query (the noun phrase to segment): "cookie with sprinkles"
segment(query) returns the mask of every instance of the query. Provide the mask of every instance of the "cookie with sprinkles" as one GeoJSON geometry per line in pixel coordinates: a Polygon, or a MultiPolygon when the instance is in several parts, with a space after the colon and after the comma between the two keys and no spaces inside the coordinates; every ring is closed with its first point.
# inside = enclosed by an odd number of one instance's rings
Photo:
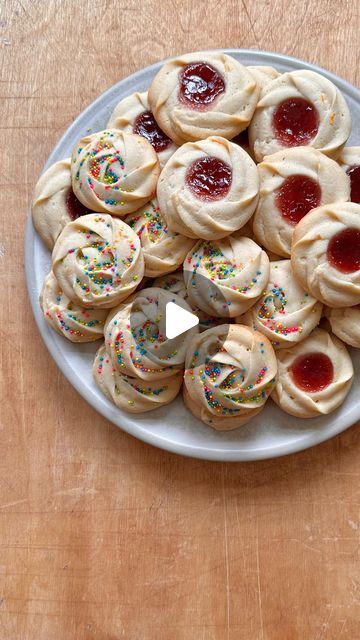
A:
{"type": "Polygon", "coordinates": [[[199,319],[199,328],[200,332],[223,323],[225,322],[224,318],[215,317],[208,314],[195,305],[190,304],[185,283],[183,271],[178,271],[155,279],[152,286],[163,288],[168,291],[175,293],[185,299],[191,307],[193,312],[199,319]]]}
{"type": "Polygon", "coordinates": [[[130,376],[119,372],[118,368],[113,366],[112,362],[106,351],[105,347],[102,345],[96,355],[93,367],[93,376],[96,383],[100,389],[116,406],[125,411],[131,413],[147,412],[156,409],[173,401],[178,394],[182,384],[183,375],[181,370],[167,376],[166,379],[158,380],[145,381],[138,377],[130,376]]]}
{"type": "Polygon", "coordinates": [[[157,123],[150,109],[148,101],[148,92],[140,93],[136,92],[123,99],[118,103],[113,111],[107,124],[107,129],[119,129],[127,133],[134,133],[142,136],[151,143],[159,158],[160,166],[163,167],[167,161],[177,148],[173,141],[163,132],[157,123]]]}
{"type": "Polygon", "coordinates": [[[187,292],[184,277],[182,270],[156,278],[153,283],[153,286],[156,287],[162,288],[169,292],[174,293],[178,295],[187,301],[187,292]]]}
{"type": "Polygon", "coordinates": [[[304,339],[313,331],[320,321],[323,304],[305,291],[293,276],[290,260],[282,260],[270,263],[270,277],[261,297],[256,304],[236,321],[248,325],[261,332],[269,339],[276,350],[293,345],[304,339]]]}
{"type": "Polygon", "coordinates": [[[50,166],[40,177],[35,187],[32,203],[32,216],[34,227],[47,247],[52,250],[55,243],[62,230],[67,223],[81,216],[92,212],[83,205],[76,197],[72,189],[71,178],[71,159],[68,158],[57,162],[50,166]]]}
{"type": "Polygon", "coordinates": [[[160,171],[159,160],[153,147],[144,137],[118,130],[105,130],[82,138],[74,148],[72,155],[71,173],[73,190],[77,198],[88,208],[97,212],[103,212],[122,217],[136,210],[147,202],[155,195],[156,187],[160,171]]]}
{"type": "Polygon", "coordinates": [[[132,296],[128,300],[111,311],[108,317],[105,327],[105,347],[114,367],[121,373],[131,376],[136,376],[144,380],[162,380],[175,372],[184,368],[185,358],[189,341],[199,331],[197,326],[173,339],[166,339],[166,306],[168,302],[173,302],[191,313],[191,308],[180,296],[160,288],[152,287],[140,291],[132,296]]]}
{"type": "Polygon", "coordinates": [[[66,296],[59,285],[52,271],[46,276],[40,296],[40,303],[44,316],[45,320],[50,327],[60,334],[72,342],[88,342],[97,340],[103,338],[104,334],[104,326],[108,311],[105,309],[95,309],[83,307],[75,303],[66,296]]]}
{"type": "Polygon", "coordinates": [[[155,198],[134,213],[126,217],[125,221],[135,232],[138,236],[142,247],[145,264],[145,271],[144,273],[146,277],[156,277],[174,271],[180,267],[195,241],[170,230],[161,212],[157,199],[155,198]]]}
{"type": "Polygon", "coordinates": [[[190,304],[199,307],[205,312],[212,316],[230,318],[246,312],[260,297],[269,278],[269,260],[265,252],[253,241],[249,238],[241,236],[241,232],[217,241],[199,241],[189,253],[184,262],[184,277],[190,304]]]}
{"type": "Polygon", "coordinates": [[[231,430],[243,425],[260,412],[274,387],[276,380],[277,366],[275,353],[268,339],[260,333],[242,325],[228,325],[224,324],[204,332],[192,340],[188,350],[184,380],[184,400],[186,405],[194,415],[208,425],[218,430],[231,430]]]}
{"type": "Polygon", "coordinates": [[[129,296],[141,281],[144,273],[144,261],[139,238],[133,230],[123,221],[106,214],[89,214],[67,224],[60,235],[55,245],[52,256],[52,268],[59,285],[67,297],[74,302],[83,307],[106,308],[114,307],[129,296]]]}

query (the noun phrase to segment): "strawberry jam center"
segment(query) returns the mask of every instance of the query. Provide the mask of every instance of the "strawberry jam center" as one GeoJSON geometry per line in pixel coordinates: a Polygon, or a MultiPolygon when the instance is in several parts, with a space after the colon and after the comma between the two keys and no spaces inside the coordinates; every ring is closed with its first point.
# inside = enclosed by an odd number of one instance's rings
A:
{"type": "Polygon", "coordinates": [[[87,208],[78,200],[73,191],[71,187],[68,191],[66,198],[66,205],[69,216],[72,221],[84,215],[90,214],[94,212],[87,208]]]}
{"type": "Polygon", "coordinates": [[[347,228],[332,237],[328,244],[327,255],[328,261],[338,270],[343,273],[352,273],[360,269],[360,230],[355,228],[347,228]]]}
{"type": "Polygon", "coordinates": [[[290,224],[295,225],[312,209],[319,206],[321,197],[321,189],[317,181],[303,175],[294,175],[286,178],[276,193],[275,199],[275,203],[282,215],[290,224]]]}
{"type": "Polygon", "coordinates": [[[308,101],[302,98],[290,98],[283,101],[274,111],[272,121],[273,127],[277,141],[286,147],[306,145],[315,137],[318,131],[319,123],[319,116],[316,108],[308,101]]]}
{"type": "Polygon", "coordinates": [[[315,352],[302,355],[295,359],[290,368],[290,373],[296,386],[302,390],[311,393],[318,392],[326,388],[333,380],[334,371],[332,361],[326,354],[319,352],[315,352]]]}
{"type": "Polygon", "coordinates": [[[348,174],[350,178],[351,194],[351,201],[356,203],[360,203],[360,165],[351,167],[347,170],[347,174],[348,174]]]}
{"type": "Polygon", "coordinates": [[[169,137],[160,129],[153,115],[150,111],[145,111],[136,118],[133,127],[133,132],[145,138],[150,142],[157,153],[163,151],[170,145],[171,141],[169,137]]]}
{"type": "Polygon", "coordinates": [[[187,171],[185,178],[186,183],[188,187],[196,197],[207,201],[216,200],[220,200],[226,196],[230,189],[232,178],[232,171],[231,167],[217,158],[209,156],[194,162],[187,171]]]}
{"type": "Polygon", "coordinates": [[[203,62],[198,62],[187,65],[179,74],[179,100],[188,107],[199,110],[209,108],[216,98],[225,91],[225,84],[224,80],[220,74],[215,68],[208,64],[203,62]]]}

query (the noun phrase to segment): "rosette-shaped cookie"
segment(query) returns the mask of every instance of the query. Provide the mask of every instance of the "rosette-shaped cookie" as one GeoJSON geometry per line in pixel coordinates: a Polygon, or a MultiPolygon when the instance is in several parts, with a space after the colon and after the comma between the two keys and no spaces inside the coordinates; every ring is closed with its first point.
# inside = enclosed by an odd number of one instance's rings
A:
{"type": "Polygon", "coordinates": [[[130,295],[141,281],[144,271],[144,262],[139,239],[135,232],[121,220],[106,214],[89,214],[67,224],[60,235],[55,245],[52,256],[52,268],[62,290],[67,297],[82,307],[107,308],[114,307],[130,295]]]}
{"type": "Polygon", "coordinates": [[[136,92],[120,101],[115,108],[107,124],[107,129],[119,129],[127,133],[132,133],[140,135],[149,141],[158,155],[160,166],[164,165],[177,148],[171,139],[161,130],[149,108],[147,92],[140,93],[136,92]]]}
{"type": "Polygon", "coordinates": [[[51,272],[46,276],[40,296],[40,304],[47,324],[57,332],[73,342],[88,342],[100,339],[104,334],[104,326],[108,311],[104,309],[97,309],[87,308],[79,306],[67,297],[60,287],[53,273],[51,272]]]}
{"type": "Polygon", "coordinates": [[[151,287],[140,291],[132,296],[124,303],[111,311],[108,317],[105,328],[105,346],[113,365],[121,373],[131,376],[137,376],[145,380],[160,380],[166,378],[174,372],[184,368],[185,357],[189,340],[193,336],[199,332],[197,326],[173,339],[166,339],[166,306],[168,302],[173,302],[191,313],[189,305],[179,296],[159,288],[151,287]]]}
{"type": "Polygon", "coordinates": [[[283,349],[277,352],[278,366],[278,378],[276,386],[272,394],[272,398],[281,409],[290,414],[302,418],[311,418],[323,414],[328,414],[340,406],[351,388],[354,373],[351,359],[344,344],[326,331],[318,328],[306,339],[290,349],[283,349]]]}
{"type": "Polygon", "coordinates": [[[303,290],[293,276],[290,259],[270,263],[270,277],[261,297],[254,306],[237,320],[261,332],[269,339],[275,349],[289,347],[306,338],[315,328],[320,320],[322,312],[322,304],[303,290]]]}
{"type": "Polygon", "coordinates": [[[217,239],[224,237],[244,226],[254,212],[258,201],[259,181],[256,165],[241,147],[223,138],[213,136],[199,142],[185,144],[174,153],[161,173],[157,189],[157,196],[161,210],[170,228],[190,238],[217,239]]]}
{"type": "Polygon", "coordinates": [[[162,288],[170,292],[175,293],[184,299],[191,307],[193,312],[199,319],[199,330],[202,331],[218,325],[225,322],[224,318],[215,317],[206,313],[197,306],[190,303],[187,294],[183,271],[179,271],[158,278],[153,281],[153,286],[162,288]]]}
{"type": "Polygon", "coordinates": [[[91,213],[76,197],[72,189],[71,182],[71,159],[68,158],[57,162],[50,166],[41,176],[35,187],[32,205],[32,219],[36,230],[48,248],[52,250],[55,242],[66,224],[82,215],[91,213]]]}
{"type": "Polygon", "coordinates": [[[188,141],[200,140],[214,134],[231,139],[248,126],[255,109],[259,93],[258,86],[251,73],[235,59],[221,52],[196,52],[174,58],[165,63],[152,82],[148,95],[150,107],[161,129],[178,145],[188,141]]]}
{"type": "Polygon", "coordinates": [[[190,305],[199,307],[208,314],[219,317],[231,318],[244,313],[256,302],[261,295],[268,281],[269,275],[269,260],[267,254],[252,240],[237,233],[221,240],[209,242],[199,241],[189,253],[184,262],[184,277],[190,305]]]}
{"type": "Polygon", "coordinates": [[[336,162],[315,149],[310,147],[297,147],[283,150],[267,157],[258,166],[260,181],[260,199],[253,220],[253,228],[257,239],[261,245],[278,254],[286,257],[290,256],[292,236],[297,223],[312,209],[324,204],[350,200],[350,188],[349,179],[336,162]]]}
{"type": "Polygon", "coordinates": [[[336,157],[350,135],[351,127],[351,118],[349,109],[344,98],[341,93],[333,83],[322,75],[310,70],[298,70],[283,74],[265,86],[262,92],[249,128],[249,140],[256,159],[260,161],[267,156],[287,147],[306,145],[311,145],[331,157],[336,157]]]}
{"type": "Polygon", "coordinates": [[[313,210],[300,221],[295,230],[293,238],[291,256],[293,273],[304,289],[326,305],[337,308],[348,306],[354,306],[360,303],[360,205],[353,203],[336,203],[323,206],[313,210]]]}
{"type": "Polygon", "coordinates": [[[341,152],[338,161],[341,167],[347,174],[350,180],[350,189],[351,191],[350,196],[351,202],[360,203],[360,146],[355,147],[344,147],[341,152]]]}
{"type": "Polygon", "coordinates": [[[143,137],[118,130],[105,130],[82,138],[73,150],[71,170],[73,190],[76,196],[85,206],[94,211],[108,213],[122,217],[136,210],[150,200],[155,194],[156,186],[160,171],[159,160],[151,144],[143,137]]]}
{"type": "Polygon", "coordinates": [[[143,253],[145,264],[145,269],[144,273],[146,277],[156,277],[175,270],[182,264],[188,252],[194,244],[194,240],[177,233],[170,230],[161,212],[156,197],[142,208],[126,217],[125,221],[134,231],[139,237],[143,253]]]}
{"type": "Polygon", "coordinates": [[[255,65],[253,66],[248,66],[247,68],[255,79],[259,88],[261,92],[267,84],[277,78],[281,75],[275,68],[270,66],[255,65]]]}
{"type": "Polygon", "coordinates": [[[153,286],[164,289],[169,292],[174,293],[186,300],[188,303],[187,296],[187,292],[185,283],[184,278],[183,271],[176,271],[175,273],[171,273],[157,278],[153,281],[153,286]]]}
{"type": "Polygon", "coordinates": [[[93,367],[93,375],[96,383],[102,392],[121,409],[130,413],[135,413],[151,411],[163,405],[168,404],[176,397],[181,387],[183,377],[182,370],[167,376],[165,380],[150,380],[145,381],[138,377],[132,377],[122,373],[113,365],[108,355],[104,346],[101,346],[96,355],[93,367]]]}
{"type": "Polygon", "coordinates": [[[242,426],[260,411],[274,387],[277,368],[275,353],[269,341],[260,333],[242,325],[230,325],[224,324],[208,330],[193,339],[189,346],[186,362],[184,397],[185,404],[196,417],[215,429],[228,430],[242,426]]]}
{"type": "Polygon", "coordinates": [[[328,308],[326,309],[325,314],[330,323],[332,331],[336,336],[349,345],[360,349],[360,305],[354,307],[336,308],[338,309],[328,308]]]}

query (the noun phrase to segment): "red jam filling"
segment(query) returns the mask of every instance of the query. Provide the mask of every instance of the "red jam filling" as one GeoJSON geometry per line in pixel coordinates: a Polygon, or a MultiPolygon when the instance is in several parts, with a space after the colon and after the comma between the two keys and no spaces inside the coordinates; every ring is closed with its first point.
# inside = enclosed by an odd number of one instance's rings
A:
{"type": "Polygon", "coordinates": [[[210,65],[202,62],[188,64],[179,74],[179,100],[188,107],[195,109],[205,109],[211,105],[217,97],[225,91],[225,84],[224,80],[218,71],[210,65]]]}
{"type": "Polygon", "coordinates": [[[194,162],[187,171],[185,178],[186,183],[188,187],[193,193],[198,198],[209,201],[214,200],[220,200],[226,196],[230,189],[232,178],[232,170],[230,166],[215,157],[208,156],[194,162]]]}
{"type": "Polygon", "coordinates": [[[72,188],[70,188],[66,197],[66,205],[69,216],[73,222],[75,220],[81,216],[89,214],[94,212],[87,208],[78,200],[73,191],[72,188]]]}
{"type": "Polygon", "coordinates": [[[353,228],[347,228],[332,237],[328,244],[327,257],[330,264],[343,273],[351,273],[360,269],[360,230],[353,228]]]}
{"type": "Polygon", "coordinates": [[[360,203],[360,166],[353,166],[346,171],[350,178],[351,194],[351,201],[356,203],[360,203]]]}
{"type": "Polygon", "coordinates": [[[277,191],[275,199],[275,203],[282,215],[290,224],[295,225],[312,209],[319,206],[321,198],[321,189],[318,183],[311,178],[301,175],[293,175],[284,180],[281,186],[277,191]]]}
{"type": "Polygon", "coordinates": [[[311,393],[318,392],[326,388],[333,380],[334,371],[332,361],[326,354],[319,352],[315,352],[302,355],[296,358],[290,368],[291,375],[297,387],[304,391],[311,393]]]}
{"type": "Polygon", "coordinates": [[[302,98],[290,98],[283,101],[274,111],[272,122],[276,138],[281,144],[287,147],[302,145],[307,145],[317,135],[319,124],[319,116],[317,110],[314,105],[302,98]]]}
{"type": "Polygon", "coordinates": [[[152,145],[155,151],[158,153],[166,149],[170,145],[171,141],[169,137],[160,129],[153,115],[150,111],[145,111],[136,118],[133,127],[133,132],[147,139],[152,145]]]}

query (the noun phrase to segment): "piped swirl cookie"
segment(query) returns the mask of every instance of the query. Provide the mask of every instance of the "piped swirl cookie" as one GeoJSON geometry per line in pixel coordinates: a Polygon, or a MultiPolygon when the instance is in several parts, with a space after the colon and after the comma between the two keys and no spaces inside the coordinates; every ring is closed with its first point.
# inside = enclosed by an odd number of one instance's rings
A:
{"type": "Polygon", "coordinates": [[[221,318],[210,315],[205,312],[196,305],[190,304],[185,283],[183,271],[178,271],[155,279],[152,286],[162,288],[170,292],[175,293],[184,299],[191,307],[193,312],[199,319],[199,330],[202,331],[218,325],[222,322],[227,321],[223,318],[221,318]]]}
{"type": "Polygon", "coordinates": [[[184,277],[190,305],[199,307],[208,314],[219,317],[231,318],[246,312],[260,297],[269,278],[269,260],[265,252],[254,242],[249,238],[241,236],[241,232],[218,241],[199,241],[189,253],[184,262],[184,277]]]}
{"type": "Polygon", "coordinates": [[[47,324],[57,332],[72,342],[88,342],[100,339],[104,334],[104,326],[108,311],[105,309],[95,309],[82,307],[76,304],[65,295],[55,277],[52,271],[45,278],[40,296],[40,304],[47,324]]]}
{"type": "Polygon", "coordinates": [[[283,349],[277,352],[278,366],[278,380],[271,397],[281,409],[290,414],[302,418],[310,418],[330,413],[340,406],[351,388],[354,373],[351,359],[345,346],[340,340],[326,331],[318,328],[305,340],[290,349],[283,349]]]}
{"type": "Polygon", "coordinates": [[[354,306],[360,303],[360,204],[348,203],[331,204],[316,208],[306,215],[295,228],[292,245],[291,257],[293,272],[300,285],[309,293],[328,306],[337,308],[347,306],[354,306]]]}
{"type": "Polygon", "coordinates": [[[354,307],[336,308],[338,309],[330,308],[326,308],[325,314],[330,323],[332,331],[336,336],[349,345],[356,348],[360,349],[360,305],[354,307]]]}
{"type": "Polygon", "coordinates": [[[275,384],[277,366],[275,353],[269,341],[260,333],[242,325],[230,325],[224,324],[206,331],[194,338],[189,346],[186,362],[184,397],[185,404],[196,417],[215,429],[222,430],[236,429],[246,423],[262,409],[275,384]]]}
{"type": "Polygon", "coordinates": [[[176,270],[183,262],[187,254],[191,249],[194,244],[194,240],[177,233],[170,230],[162,214],[156,198],[155,198],[134,213],[126,217],[125,221],[134,231],[139,237],[143,253],[145,264],[145,269],[144,273],[146,277],[156,277],[176,270]]]}
{"type": "Polygon", "coordinates": [[[182,270],[156,278],[153,282],[153,286],[164,289],[169,292],[176,294],[187,301],[187,292],[184,277],[182,270]]]}
{"type": "Polygon", "coordinates": [[[275,349],[289,347],[306,338],[315,328],[320,320],[322,312],[322,304],[302,289],[293,275],[290,260],[283,260],[270,263],[270,278],[260,299],[244,315],[237,319],[238,322],[243,323],[263,333],[270,341],[275,349]]]}
{"type": "Polygon", "coordinates": [[[189,340],[199,331],[197,326],[173,339],[166,339],[166,306],[168,302],[173,302],[191,313],[191,307],[179,296],[160,288],[152,287],[140,291],[132,296],[124,303],[110,312],[105,327],[105,345],[114,367],[121,373],[131,376],[136,376],[145,380],[160,380],[177,371],[184,368],[185,357],[189,340]]]}
{"type": "Polygon", "coordinates": [[[247,68],[255,79],[260,90],[260,92],[272,81],[277,78],[281,75],[274,67],[269,66],[255,65],[253,66],[248,66],[247,68]]]}
{"type": "Polygon", "coordinates": [[[214,134],[231,139],[248,126],[255,109],[259,93],[259,89],[253,76],[247,69],[231,56],[220,52],[196,52],[174,58],[165,63],[152,82],[148,94],[149,105],[161,129],[179,146],[186,142],[204,139],[214,134]]]}
{"type": "Polygon", "coordinates": [[[260,161],[267,156],[287,147],[310,145],[318,149],[327,155],[336,158],[349,136],[351,129],[351,118],[349,109],[342,94],[332,82],[323,76],[313,71],[307,70],[298,70],[283,74],[265,86],[262,92],[249,128],[249,136],[250,146],[253,150],[256,160],[260,161]]]}
{"type": "Polygon", "coordinates": [[[67,223],[83,215],[91,213],[76,197],[72,189],[71,180],[71,159],[69,158],[57,162],[50,166],[41,176],[35,187],[32,203],[32,219],[36,230],[48,248],[52,250],[56,240],[64,227],[67,223]]]}
{"type": "Polygon", "coordinates": [[[73,150],[71,170],[73,190],[77,198],[88,208],[97,212],[103,212],[122,217],[136,210],[150,200],[155,194],[156,186],[160,171],[159,161],[157,155],[152,146],[144,137],[117,130],[105,130],[82,138],[73,150]]]}
{"type": "Polygon", "coordinates": [[[351,191],[350,196],[350,200],[356,203],[360,203],[360,146],[355,147],[344,147],[338,159],[339,164],[349,177],[350,181],[350,187],[351,191]]]}
{"type": "Polygon", "coordinates": [[[106,308],[114,307],[130,295],[141,281],[144,271],[144,262],[139,239],[135,232],[123,221],[106,214],[89,214],[67,224],[60,235],[55,245],[52,256],[52,268],[62,290],[69,299],[83,307],[106,308]]]}
{"type": "Polygon", "coordinates": [[[290,256],[292,236],[297,223],[312,209],[324,204],[350,200],[350,188],[349,179],[336,162],[315,149],[310,147],[297,147],[283,150],[265,158],[258,166],[260,181],[260,199],[253,220],[253,228],[257,239],[261,245],[278,254],[286,257],[290,256]]]}
{"type": "Polygon", "coordinates": [[[161,130],[149,108],[147,92],[140,93],[135,92],[118,103],[111,115],[107,125],[107,129],[119,129],[127,133],[132,133],[140,135],[146,139],[151,143],[159,158],[160,166],[164,165],[177,148],[171,139],[161,130]]]}
{"type": "Polygon", "coordinates": [[[113,365],[110,357],[107,353],[105,347],[101,346],[96,355],[93,367],[93,376],[96,383],[100,389],[116,406],[125,411],[131,413],[147,412],[156,409],[173,401],[181,388],[183,377],[182,371],[178,371],[162,380],[149,380],[145,381],[138,377],[132,377],[122,373],[113,365]]]}
{"type": "Polygon", "coordinates": [[[249,220],[255,209],[258,201],[259,181],[256,165],[241,147],[223,138],[213,136],[199,142],[185,144],[174,153],[161,173],[157,189],[157,195],[160,207],[168,225],[172,230],[191,238],[199,238],[212,240],[222,238],[241,228],[249,220]]]}

